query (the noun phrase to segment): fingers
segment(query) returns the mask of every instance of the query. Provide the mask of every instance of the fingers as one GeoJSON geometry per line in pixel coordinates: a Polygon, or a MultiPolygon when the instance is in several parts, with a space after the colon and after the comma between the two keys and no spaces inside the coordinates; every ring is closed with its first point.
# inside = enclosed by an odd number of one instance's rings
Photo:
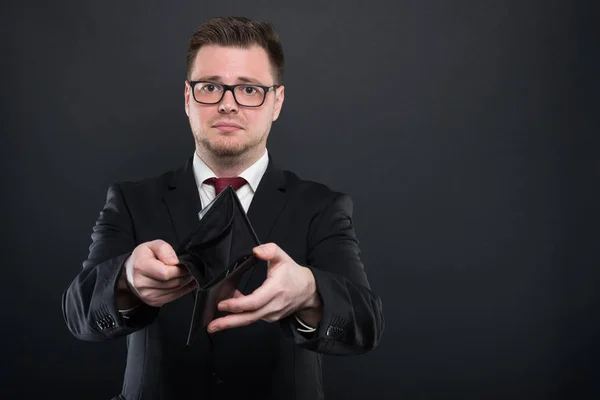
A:
{"type": "Polygon", "coordinates": [[[276,262],[286,261],[290,258],[279,246],[274,243],[269,243],[259,246],[255,247],[253,250],[254,254],[261,260],[270,261],[271,263],[276,262]]]}
{"type": "Polygon", "coordinates": [[[188,274],[183,276],[178,277],[165,281],[153,279],[144,275],[140,275],[135,279],[136,287],[139,291],[146,289],[164,290],[169,291],[167,290],[177,289],[186,285],[194,278],[188,274]]]}
{"type": "Polygon", "coordinates": [[[177,288],[172,290],[149,290],[147,294],[144,297],[144,302],[152,306],[159,307],[165,304],[173,301],[187,294],[196,288],[196,281],[192,279],[191,281],[182,287],[177,288]]]}
{"type": "Polygon", "coordinates": [[[224,317],[218,318],[210,322],[207,328],[210,333],[226,329],[237,327],[245,326],[253,323],[260,319],[262,314],[265,310],[259,310],[251,312],[236,314],[231,314],[224,317]]]}
{"type": "Polygon", "coordinates": [[[160,240],[139,244],[125,264],[127,279],[133,293],[146,303],[151,305],[158,306],[182,296],[195,288],[196,282],[186,268],[177,265],[179,261],[172,247],[164,241],[160,240]]]}
{"type": "Polygon", "coordinates": [[[178,263],[178,258],[174,250],[171,245],[166,242],[162,240],[154,240],[146,244],[149,249],[153,252],[154,256],[165,264],[174,265],[178,263]]]}
{"type": "Polygon", "coordinates": [[[221,301],[218,305],[218,309],[221,311],[227,311],[237,313],[257,310],[263,307],[273,300],[277,293],[273,286],[270,283],[268,278],[262,285],[249,295],[245,296],[236,290],[236,293],[233,298],[221,301]]]}
{"type": "Polygon", "coordinates": [[[227,329],[249,325],[261,319],[270,323],[275,322],[291,314],[290,310],[278,310],[270,311],[270,306],[254,311],[228,315],[214,320],[210,322],[207,328],[210,333],[222,330],[227,329]]]}
{"type": "Polygon", "coordinates": [[[172,247],[166,242],[162,240],[155,240],[155,241],[144,243],[134,250],[134,260],[133,267],[134,271],[153,279],[160,281],[168,281],[186,275],[188,271],[176,265],[179,261],[172,247]]]}
{"type": "Polygon", "coordinates": [[[179,277],[189,275],[187,269],[178,266],[165,264],[159,260],[151,258],[143,258],[141,257],[134,260],[133,268],[135,273],[136,272],[142,275],[155,280],[166,282],[179,277]]]}
{"type": "Polygon", "coordinates": [[[188,293],[196,288],[196,282],[191,278],[190,281],[179,287],[169,290],[159,291],[160,295],[157,297],[162,298],[167,300],[166,302],[171,301],[183,295],[188,293]]]}

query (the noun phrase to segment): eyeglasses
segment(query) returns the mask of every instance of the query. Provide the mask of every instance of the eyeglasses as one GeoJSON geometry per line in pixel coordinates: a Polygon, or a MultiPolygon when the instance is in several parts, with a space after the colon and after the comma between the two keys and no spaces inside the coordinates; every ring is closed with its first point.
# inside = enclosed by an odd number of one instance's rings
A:
{"type": "Polygon", "coordinates": [[[193,97],[196,102],[203,104],[215,104],[220,103],[227,91],[231,91],[235,100],[238,105],[246,107],[260,107],[264,102],[267,94],[281,85],[264,86],[255,84],[245,84],[227,85],[220,83],[205,81],[187,81],[190,85],[193,97]]]}

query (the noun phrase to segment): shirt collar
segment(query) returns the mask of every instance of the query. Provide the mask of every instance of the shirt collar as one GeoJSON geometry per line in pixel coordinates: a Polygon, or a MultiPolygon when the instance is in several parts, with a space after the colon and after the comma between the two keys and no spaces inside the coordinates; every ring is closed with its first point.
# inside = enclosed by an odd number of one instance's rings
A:
{"type": "MultiPolygon", "coordinates": [[[[243,178],[247,181],[253,192],[255,192],[267,168],[269,159],[268,155],[268,151],[265,150],[263,156],[252,165],[242,172],[239,176],[243,178]]],[[[216,177],[216,175],[197,154],[198,153],[194,152],[193,163],[193,169],[198,189],[201,185],[207,178],[216,177]]]]}

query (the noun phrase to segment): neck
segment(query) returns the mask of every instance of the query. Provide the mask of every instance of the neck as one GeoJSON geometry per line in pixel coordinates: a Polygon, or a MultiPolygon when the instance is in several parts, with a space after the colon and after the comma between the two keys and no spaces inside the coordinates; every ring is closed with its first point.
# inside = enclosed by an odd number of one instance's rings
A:
{"type": "Polygon", "coordinates": [[[201,148],[196,147],[196,153],[209,168],[215,173],[218,178],[229,178],[238,176],[262,157],[266,149],[262,146],[254,150],[235,156],[218,156],[201,148]]]}

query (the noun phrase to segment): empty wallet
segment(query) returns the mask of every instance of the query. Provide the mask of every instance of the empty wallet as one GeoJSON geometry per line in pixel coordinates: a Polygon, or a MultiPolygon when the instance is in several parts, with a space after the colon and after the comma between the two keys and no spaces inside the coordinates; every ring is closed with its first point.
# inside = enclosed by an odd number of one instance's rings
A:
{"type": "Polygon", "coordinates": [[[192,344],[201,329],[205,329],[214,317],[217,311],[217,304],[222,300],[232,297],[244,273],[254,267],[258,260],[252,252],[253,248],[261,244],[252,226],[234,189],[229,185],[205,207],[198,213],[199,223],[183,242],[177,252],[179,264],[187,269],[196,281],[197,285],[191,321],[187,341],[188,346],[192,344]]]}

